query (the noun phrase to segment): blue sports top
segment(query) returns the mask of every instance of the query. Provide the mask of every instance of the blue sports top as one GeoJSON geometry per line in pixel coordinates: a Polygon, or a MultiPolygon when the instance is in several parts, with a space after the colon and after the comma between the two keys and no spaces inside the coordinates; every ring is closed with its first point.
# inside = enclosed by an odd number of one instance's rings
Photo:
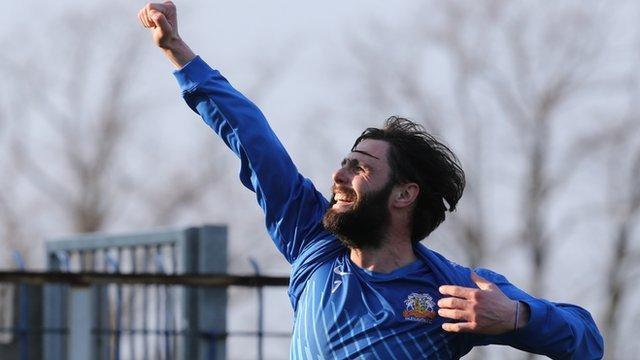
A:
{"type": "Polygon", "coordinates": [[[322,226],[321,219],[330,204],[315,188],[311,181],[300,174],[261,112],[253,103],[232,87],[219,72],[210,68],[199,56],[174,73],[186,102],[241,160],[240,182],[256,194],[257,201],[264,212],[266,227],[277,248],[292,266],[291,278],[288,294],[295,313],[290,357],[296,359],[458,359],[477,345],[502,344],[555,358],[598,359],[603,356],[603,340],[590,314],[585,310],[574,305],[555,303],[532,297],[508,282],[503,276],[486,269],[475,269],[477,273],[497,285],[509,298],[527,303],[531,311],[529,323],[521,329],[496,336],[446,332],[440,327],[445,320],[437,315],[438,287],[444,283],[476,288],[470,277],[470,269],[451,262],[439,254],[420,244],[415,247],[417,261],[386,275],[365,270],[351,263],[348,249],[322,226]]]}

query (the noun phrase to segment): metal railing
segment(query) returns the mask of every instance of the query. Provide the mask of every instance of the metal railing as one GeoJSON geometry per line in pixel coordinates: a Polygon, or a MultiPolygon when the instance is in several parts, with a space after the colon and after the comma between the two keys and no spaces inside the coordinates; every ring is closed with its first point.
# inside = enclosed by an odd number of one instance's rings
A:
{"type": "MultiPolygon", "coordinates": [[[[71,359],[226,359],[226,341],[229,336],[257,337],[257,358],[263,359],[263,337],[290,337],[290,332],[265,332],[263,320],[264,305],[263,286],[286,286],[289,278],[262,276],[256,262],[252,260],[255,276],[233,276],[227,274],[226,228],[218,226],[203,227],[124,235],[90,234],[46,242],[48,272],[0,271],[0,287],[10,292],[13,319],[4,325],[0,321],[0,343],[6,336],[5,345],[0,344],[0,359],[44,359],[48,360],[71,359]],[[257,317],[258,331],[227,332],[227,288],[231,286],[255,287],[258,299],[257,317]]],[[[0,320],[6,309],[8,304],[0,304],[0,320]]]]}
{"type": "MultiPolygon", "coordinates": [[[[41,309],[33,309],[34,302],[41,297],[45,285],[55,285],[64,287],[69,292],[68,299],[85,294],[96,286],[147,287],[177,287],[206,288],[251,287],[260,293],[263,287],[283,287],[288,285],[288,277],[214,274],[202,275],[193,274],[177,275],[99,273],[88,272],[83,273],[8,271],[0,272],[0,287],[12,287],[18,310],[13,326],[0,328],[0,334],[8,334],[12,336],[13,349],[0,351],[1,359],[16,359],[25,360],[59,356],[65,358],[75,358],[87,351],[77,348],[86,336],[80,335],[80,339],[72,340],[73,330],[66,326],[52,328],[44,326],[32,317],[42,313],[41,309]],[[67,342],[70,351],[66,354],[45,354],[38,348],[45,334],[59,336],[67,342]],[[29,313],[35,310],[36,314],[29,313]]],[[[206,352],[200,356],[206,359],[218,359],[216,344],[230,337],[253,337],[257,339],[257,359],[263,359],[263,338],[271,338],[290,337],[290,332],[266,331],[263,322],[259,321],[257,331],[218,332],[202,330],[190,335],[187,330],[146,324],[141,327],[132,327],[122,322],[112,321],[112,326],[92,327],[87,330],[92,336],[112,343],[111,352],[91,353],[91,358],[120,359],[171,359],[182,358],[175,347],[176,339],[194,336],[208,344],[206,352]],[[138,345],[123,340],[123,335],[130,339],[138,337],[138,345]],[[115,351],[117,342],[121,342],[119,351],[115,351]],[[145,338],[148,346],[143,346],[145,338]]],[[[263,318],[264,298],[258,295],[257,318],[263,318]]],[[[64,306],[68,309],[73,307],[72,301],[64,306]]],[[[81,309],[70,309],[71,312],[82,313],[81,309]]],[[[122,308],[113,313],[123,313],[122,308]]],[[[157,309],[152,309],[154,313],[158,313],[157,309]]]]}

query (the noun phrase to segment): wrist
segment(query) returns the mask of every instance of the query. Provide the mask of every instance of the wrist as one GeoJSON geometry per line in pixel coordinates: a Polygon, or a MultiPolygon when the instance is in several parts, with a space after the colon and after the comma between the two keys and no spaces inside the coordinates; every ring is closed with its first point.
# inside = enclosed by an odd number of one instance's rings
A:
{"type": "Polygon", "coordinates": [[[518,301],[518,304],[516,324],[515,330],[521,329],[527,325],[529,321],[531,311],[529,306],[526,302],[520,301],[518,301]]]}
{"type": "Polygon", "coordinates": [[[195,54],[183,40],[177,35],[176,37],[163,46],[161,48],[167,57],[172,63],[175,67],[179,69],[183,67],[196,56],[195,54]]]}

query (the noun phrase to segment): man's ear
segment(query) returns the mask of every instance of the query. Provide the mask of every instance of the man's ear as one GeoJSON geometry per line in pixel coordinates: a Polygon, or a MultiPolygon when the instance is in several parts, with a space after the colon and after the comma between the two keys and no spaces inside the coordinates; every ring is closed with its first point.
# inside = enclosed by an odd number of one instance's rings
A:
{"type": "Polygon", "coordinates": [[[400,208],[404,208],[412,205],[416,200],[418,196],[420,191],[419,186],[415,183],[407,183],[398,185],[394,193],[393,206],[400,208]]]}

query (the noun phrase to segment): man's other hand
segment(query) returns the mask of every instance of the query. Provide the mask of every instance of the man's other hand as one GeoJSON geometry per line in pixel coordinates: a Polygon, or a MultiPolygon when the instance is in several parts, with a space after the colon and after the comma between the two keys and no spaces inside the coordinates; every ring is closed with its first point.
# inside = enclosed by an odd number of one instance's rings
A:
{"type": "Polygon", "coordinates": [[[183,41],[178,34],[177,13],[175,5],[170,0],[163,3],[149,3],[142,8],[138,13],[138,17],[144,27],[151,29],[152,34],[155,44],[164,50],[167,56],[178,69],[183,66],[196,56],[183,41]]]}
{"type": "Polygon", "coordinates": [[[529,309],[527,305],[521,302],[518,306],[518,301],[512,300],[501,291],[498,286],[476,274],[472,272],[470,276],[479,289],[448,285],[443,285],[439,289],[442,294],[451,296],[441,298],[438,302],[439,309],[438,314],[443,317],[457,321],[445,323],[441,327],[447,332],[464,332],[493,335],[502,334],[515,329],[516,323],[516,311],[518,318],[517,327],[519,328],[525,325],[529,318],[529,309]]]}

